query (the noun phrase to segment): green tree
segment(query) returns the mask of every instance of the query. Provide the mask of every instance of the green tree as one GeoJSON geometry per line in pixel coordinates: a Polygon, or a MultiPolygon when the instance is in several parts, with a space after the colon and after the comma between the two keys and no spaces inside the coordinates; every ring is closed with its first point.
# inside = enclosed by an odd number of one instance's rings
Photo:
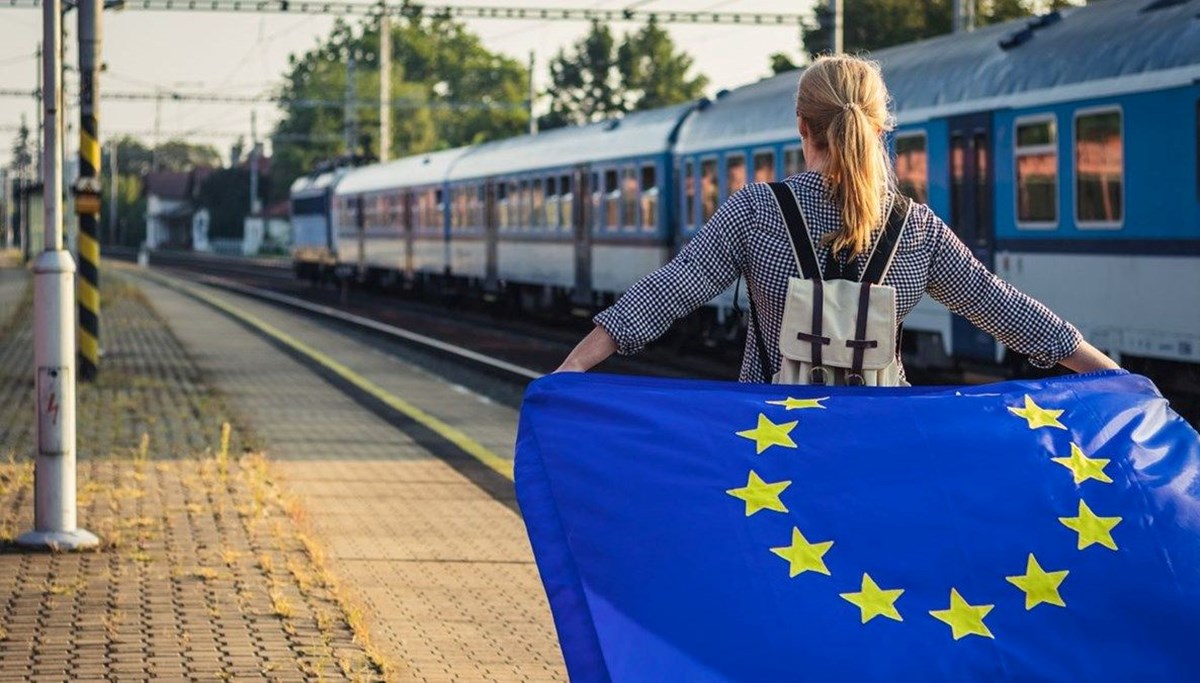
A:
{"type": "Polygon", "coordinates": [[[797,69],[799,66],[793,61],[789,55],[783,52],[779,52],[770,55],[770,68],[773,75],[776,75],[797,69]]]}
{"type": "Polygon", "coordinates": [[[628,108],[625,90],[621,82],[617,59],[617,43],[609,27],[594,20],[589,33],[569,50],[560,49],[550,64],[551,94],[550,112],[539,122],[542,128],[552,128],[600,120],[626,112],[628,108]]]}
{"type": "MultiPolygon", "coordinates": [[[[844,3],[843,28],[843,49],[848,53],[876,50],[947,33],[952,30],[952,0],[857,0],[844,3]]],[[[977,10],[976,24],[985,25],[1080,4],[1084,0],[980,0],[977,10]]],[[[813,20],[802,27],[802,43],[806,52],[811,56],[829,52],[832,46],[832,13],[827,3],[817,4],[813,20]]]]}
{"type": "MultiPolygon", "coordinates": [[[[209,238],[240,237],[243,233],[243,223],[250,209],[249,170],[241,167],[221,169],[209,175],[199,187],[197,202],[199,206],[208,209],[210,215],[209,238]]],[[[260,191],[264,189],[260,182],[260,191]]]]}
{"type": "Polygon", "coordinates": [[[588,34],[568,50],[560,50],[550,64],[550,112],[539,122],[545,129],[600,120],[629,112],[662,107],[699,98],[709,81],[702,73],[691,77],[693,57],[677,49],[668,33],[653,20],[639,30],[625,35],[619,43],[609,28],[598,22],[593,22],[588,34]]]}
{"type": "Polygon", "coordinates": [[[31,133],[24,116],[21,116],[21,122],[11,148],[10,169],[17,172],[24,172],[27,178],[31,173],[30,169],[34,162],[34,152],[30,137],[31,133]]]}
{"type": "MultiPolygon", "coordinates": [[[[392,157],[506,137],[521,132],[529,121],[525,105],[528,71],[514,60],[486,51],[479,38],[446,16],[425,16],[419,8],[410,5],[392,24],[392,157]]],[[[309,52],[291,57],[278,100],[284,116],[275,131],[272,176],[273,197],[283,197],[294,178],[312,170],[318,162],[351,154],[376,158],[377,149],[379,73],[378,58],[379,35],[377,22],[366,22],[360,30],[339,20],[328,37],[309,52]],[[365,104],[355,111],[358,122],[355,149],[347,150],[343,144],[349,57],[353,56],[355,101],[365,104]]]]}
{"type": "Polygon", "coordinates": [[[675,50],[675,45],[667,32],[652,18],[647,24],[635,33],[628,34],[618,50],[618,66],[625,87],[634,101],[632,110],[648,110],[698,99],[709,82],[707,77],[700,73],[692,78],[688,75],[694,64],[693,58],[685,52],[675,50]]]}

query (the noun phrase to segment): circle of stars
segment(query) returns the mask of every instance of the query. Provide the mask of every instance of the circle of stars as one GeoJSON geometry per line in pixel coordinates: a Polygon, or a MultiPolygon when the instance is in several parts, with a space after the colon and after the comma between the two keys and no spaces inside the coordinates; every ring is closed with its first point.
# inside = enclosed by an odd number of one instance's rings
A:
{"type": "MultiPolygon", "coordinates": [[[[1060,589],[1069,574],[1068,570],[1046,571],[1032,552],[1027,555],[1025,573],[1004,578],[1024,594],[1027,612],[1042,604],[1066,608],[1060,589]]],[[[989,638],[995,637],[984,621],[995,605],[973,605],[951,586],[948,608],[928,611],[930,616],[948,625],[955,641],[971,635],[989,638]]],[[[904,619],[895,604],[905,591],[901,588],[882,588],[869,573],[863,572],[859,591],[840,593],[840,597],[859,609],[862,625],[880,617],[900,622],[904,619]]],[[[799,528],[793,526],[790,545],[769,548],[771,552],[788,562],[789,579],[808,572],[832,575],[823,558],[834,545],[834,540],[810,541],[799,528]]],[[[1118,550],[1111,531],[1122,521],[1122,517],[1104,517],[1098,515],[1080,498],[1076,517],[1058,517],[1059,523],[1077,534],[1077,549],[1081,551],[1093,545],[1118,550]]],[[[793,481],[768,482],[751,469],[745,486],[729,489],[725,493],[743,501],[745,516],[749,517],[761,511],[789,512],[780,497],[793,481]]],[[[800,420],[776,423],[760,411],[755,428],[737,432],[737,436],[754,442],[756,455],[760,455],[772,447],[798,448],[791,435],[800,420]]],[[[1110,485],[1114,480],[1104,471],[1111,460],[1089,457],[1078,444],[1071,442],[1069,456],[1051,457],[1051,461],[1069,470],[1077,487],[1090,480],[1110,485]]],[[[1007,407],[1009,413],[1025,420],[1029,429],[1068,429],[1059,419],[1066,410],[1043,408],[1026,394],[1022,407],[1007,407]]],[[[828,408],[822,402],[829,398],[801,399],[790,398],[766,403],[788,410],[828,408]]]]}

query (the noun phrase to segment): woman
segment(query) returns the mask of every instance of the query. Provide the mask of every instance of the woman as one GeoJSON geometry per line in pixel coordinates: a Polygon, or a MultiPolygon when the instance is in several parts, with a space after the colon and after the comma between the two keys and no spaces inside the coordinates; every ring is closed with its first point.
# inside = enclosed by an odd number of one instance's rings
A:
{"type": "MultiPolygon", "coordinates": [[[[615,352],[633,354],[665,332],[674,320],[683,317],[729,287],[740,276],[745,277],[757,318],[750,325],[761,325],[771,370],[780,367],[778,341],[788,280],[798,275],[785,224],[768,185],[756,182],[731,197],[672,261],[635,284],[612,306],[595,317],[596,328],[579,343],[562,364],[558,371],[586,371],[615,352]]],[[[804,71],[799,83],[796,112],[808,170],[784,181],[799,199],[823,271],[833,257],[847,265],[856,260],[860,273],[896,189],[883,137],[893,127],[887,110],[888,96],[878,65],[852,56],[822,57],[804,71]]],[[[1027,355],[1035,366],[1047,369],[1060,363],[1077,373],[1118,367],[1114,362],[1083,339],[1076,328],[987,270],[927,205],[913,203],[895,257],[883,283],[896,289],[897,320],[901,323],[925,292],[1015,351],[1027,355]]],[[[747,336],[740,376],[742,382],[766,382],[751,328],[747,336]]]]}

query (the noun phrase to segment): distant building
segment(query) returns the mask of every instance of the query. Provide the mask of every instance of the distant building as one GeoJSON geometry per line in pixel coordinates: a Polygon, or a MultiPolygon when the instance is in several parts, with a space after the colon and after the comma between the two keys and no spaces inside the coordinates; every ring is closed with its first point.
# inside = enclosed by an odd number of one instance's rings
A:
{"type": "Polygon", "coordinates": [[[147,199],[146,220],[146,243],[149,248],[191,249],[193,239],[193,217],[196,212],[196,200],[200,185],[214,170],[207,167],[198,167],[189,171],[179,172],[160,171],[146,174],[143,191],[147,199]]]}

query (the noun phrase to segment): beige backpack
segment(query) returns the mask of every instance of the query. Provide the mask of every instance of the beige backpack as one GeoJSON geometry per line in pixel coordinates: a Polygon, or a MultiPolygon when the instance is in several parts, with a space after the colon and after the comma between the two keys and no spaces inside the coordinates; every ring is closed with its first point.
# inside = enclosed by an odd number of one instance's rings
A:
{"type": "Polygon", "coordinates": [[[897,386],[903,383],[897,361],[898,338],[895,289],[881,284],[895,255],[911,204],[907,198],[896,195],[883,234],[879,236],[860,277],[855,263],[844,266],[835,258],[831,258],[827,273],[822,273],[799,203],[790,188],[782,183],[770,183],[771,187],[785,221],[801,277],[790,277],[779,341],[781,366],[775,374],[770,373],[761,332],[756,324],[757,341],[764,377],[772,377],[773,383],[866,386],[897,386]]]}

